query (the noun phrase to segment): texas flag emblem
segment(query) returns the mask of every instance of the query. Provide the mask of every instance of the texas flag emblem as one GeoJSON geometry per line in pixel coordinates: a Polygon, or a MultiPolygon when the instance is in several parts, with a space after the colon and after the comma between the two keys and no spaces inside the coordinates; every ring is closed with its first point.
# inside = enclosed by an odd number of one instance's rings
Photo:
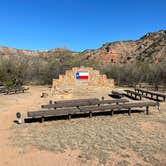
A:
{"type": "Polygon", "coordinates": [[[89,75],[88,71],[80,71],[76,72],[76,79],[79,80],[88,80],[89,79],[89,75]]]}

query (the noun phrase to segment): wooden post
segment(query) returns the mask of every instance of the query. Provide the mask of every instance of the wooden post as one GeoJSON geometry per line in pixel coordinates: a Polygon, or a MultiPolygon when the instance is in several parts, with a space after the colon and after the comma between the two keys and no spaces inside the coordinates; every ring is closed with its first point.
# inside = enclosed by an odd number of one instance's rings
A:
{"type": "Polygon", "coordinates": [[[71,114],[69,114],[68,117],[69,120],[71,120],[71,114]]]}
{"type": "Polygon", "coordinates": [[[114,110],[111,110],[111,116],[113,116],[114,112],[114,110]]]}
{"type": "MultiPolygon", "coordinates": [[[[54,104],[52,103],[56,104],[56,101],[55,101],[53,102],[51,103],[54,104]]],[[[56,110],[56,107],[54,107],[54,110],[56,110]]]]}
{"type": "Polygon", "coordinates": [[[146,106],[146,113],[148,116],[149,112],[149,106],[146,106]]]}
{"type": "Polygon", "coordinates": [[[129,108],[128,111],[128,115],[131,116],[131,108],[129,108]]]}
{"type": "Polygon", "coordinates": [[[160,104],[157,100],[157,108],[160,112],[160,104]]]}
{"type": "Polygon", "coordinates": [[[156,95],[156,99],[158,102],[158,95],[156,95]]]}
{"type": "Polygon", "coordinates": [[[89,118],[92,118],[92,112],[89,112],[89,118]]]}
{"type": "Polygon", "coordinates": [[[41,123],[45,122],[44,121],[44,117],[45,116],[41,117],[41,123]]]}
{"type": "Polygon", "coordinates": [[[49,104],[52,104],[52,100],[51,101],[50,99],[49,104]]]}

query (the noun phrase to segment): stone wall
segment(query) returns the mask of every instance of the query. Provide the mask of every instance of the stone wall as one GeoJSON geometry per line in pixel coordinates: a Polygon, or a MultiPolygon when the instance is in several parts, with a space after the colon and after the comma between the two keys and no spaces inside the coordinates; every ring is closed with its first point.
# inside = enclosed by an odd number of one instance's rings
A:
{"type": "Polygon", "coordinates": [[[100,72],[96,70],[93,70],[93,68],[87,67],[75,67],[71,69],[73,70],[67,70],[65,74],[66,75],[59,75],[59,79],[53,79],[52,90],[54,90],[58,89],[62,87],[77,87],[82,86],[80,87],[86,86],[84,87],[96,86],[110,88],[112,89],[114,86],[114,80],[112,79],[107,79],[106,75],[104,74],[100,74],[100,72]],[[86,80],[81,81],[76,79],[76,72],[78,72],[79,71],[88,71],[89,75],[89,79],[85,81],[86,80]]]}

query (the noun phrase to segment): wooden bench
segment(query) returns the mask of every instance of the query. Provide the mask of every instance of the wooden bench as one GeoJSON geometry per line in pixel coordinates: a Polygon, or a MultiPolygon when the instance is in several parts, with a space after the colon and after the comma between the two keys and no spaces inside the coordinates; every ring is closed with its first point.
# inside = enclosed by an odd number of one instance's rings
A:
{"type": "Polygon", "coordinates": [[[140,94],[144,97],[149,98],[155,100],[157,100],[158,102],[160,96],[161,99],[162,97],[162,101],[166,101],[166,94],[164,94],[159,92],[155,92],[142,89],[136,88],[135,87],[135,92],[139,93],[140,94]]]}
{"type": "Polygon", "coordinates": [[[0,89],[0,93],[5,93],[6,89],[6,87],[5,86],[1,86],[0,89]]]}
{"type": "Polygon", "coordinates": [[[113,90],[112,91],[110,95],[109,93],[109,96],[117,98],[121,98],[124,97],[124,93],[120,92],[116,90],[117,91],[113,90]]]}
{"type": "Polygon", "coordinates": [[[157,106],[157,103],[153,102],[126,103],[129,101],[125,99],[118,99],[116,100],[101,100],[95,101],[95,100],[88,103],[88,101],[79,101],[77,104],[75,101],[75,106],[72,101],[70,104],[69,104],[66,100],[64,105],[63,101],[62,101],[52,104],[43,105],[42,108],[48,108],[44,110],[35,111],[26,113],[28,114],[26,115],[31,118],[41,118],[41,122],[43,122],[45,117],[55,116],[59,116],[66,115],[71,119],[71,115],[82,114],[86,114],[88,113],[91,118],[92,116],[92,114],[98,112],[98,113],[107,112],[111,112],[111,115],[113,115],[114,111],[122,111],[127,108],[129,116],[131,113],[131,108],[144,107],[146,107],[146,114],[150,113],[149,112],[149,107],[152,106],[157,106]]]}
{"type": "Polygon", "coordinates": [[[89,98],[85,99],[79,99],[67,100],[53,101],[49,101],[50,106],[52,104],[62,104],[69,103],[82,102],[87,102],[100,101],[98,98],[89,98]]]}
{"type": "Polygon", "coordinates": [[[134,102],[136,103],[128,103],[113,105],[107,105],[98,107],[94,106],[86,107],[80,107],[80,111],[83,112],[90,112],[88,111],[92,112],[105,111],[111,111],[111,114],[113,114],[114,110],[119,111],[121,111],[123,109],[128,109],[129,112],[128,112],[130,116],[131,112],[131,108],[137,108],[137,107],[139,108],[146,107],[146,114],[149,114],[149,107],[152,106],[158,106],[158,104],[154,102],[138,102],[140,103],[136,102],[138,103],[134,102]]]}
{"type": "Polygon", "coordinates": [[[129,100],[125,99],[108,100],[100,100],[96,98],[92,99],[86,99],[72,100],[60,101],[50,102],[50,103],[46,105],[43,105],[41,106],[42,108],[53,109],[51,108],[55,109],[65,107],[78,107],[83,106],[98,105],[98,106],[102,104],[115,104],[113,103],[117,104],[122,103],[129,102],[129,100]]]}
{"type": "Polygon", "coordinates": [[[21,87],[19,88],[9,88],[4,91],[4,94],[7,94],[5,95],[10,94],[23,93],[28,90],[30,89],[28,88],[21,87]]]}
{"type": "Polygon", "coordinates": [[[138,84],[137,84],[135,88],[141,89],[152,90],[166,90],[166,85],[157,85],[145,83],[140,83],[138,84]]]}
{"type": "Polygon", "coordinates": [[[139,93],[135,91],[129,90],[124,90],[127,94],[125,95],[131,97],[135,99],[141,100],[142,99],[142,95],[139,93]]]}

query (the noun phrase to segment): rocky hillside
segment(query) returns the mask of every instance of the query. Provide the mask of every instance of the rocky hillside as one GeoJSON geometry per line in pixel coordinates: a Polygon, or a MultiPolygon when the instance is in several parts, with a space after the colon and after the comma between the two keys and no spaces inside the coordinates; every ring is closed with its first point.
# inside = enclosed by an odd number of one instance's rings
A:
{"type": "Polygon", "coordinates": [[[86,55],[89,58],[95,58],[102,61],[109,63],[126,63],[136,61],[142,61],[153,62],[157,63],[163,61],[161,60],[166,59],[166,30],[163,30],[158,32],[148,33],[144,36],[137,40],[133,41],[121,41],[109,43],[104,44],[102,47],[96,50],[88,50],[80,54],[86,55]]]}
{"type": "Polygon", "coordinates": [[[46,58],[53,57],[61,61],[72,57],[76,57],[76,60],[88,60],[93,59],[103,63],[129,63],[137,61],[144,61],[154,63],[158,63],[166,59],[166,30],[161,30],[161,31],[149,33],[137,40],[123,41],[113,42],[104,44],[101,48],[94,50],[86,50],[82,52],[75,52],[68,50],[57,48],[52,50],[46,51],[39,51],[23,50],[5,47],[0,47],[0,56],[8,56],[13,55],[20,56],[21,58],[22,55],[28,57],[26,56],[34,57],[32,56],[46,58]]]}

